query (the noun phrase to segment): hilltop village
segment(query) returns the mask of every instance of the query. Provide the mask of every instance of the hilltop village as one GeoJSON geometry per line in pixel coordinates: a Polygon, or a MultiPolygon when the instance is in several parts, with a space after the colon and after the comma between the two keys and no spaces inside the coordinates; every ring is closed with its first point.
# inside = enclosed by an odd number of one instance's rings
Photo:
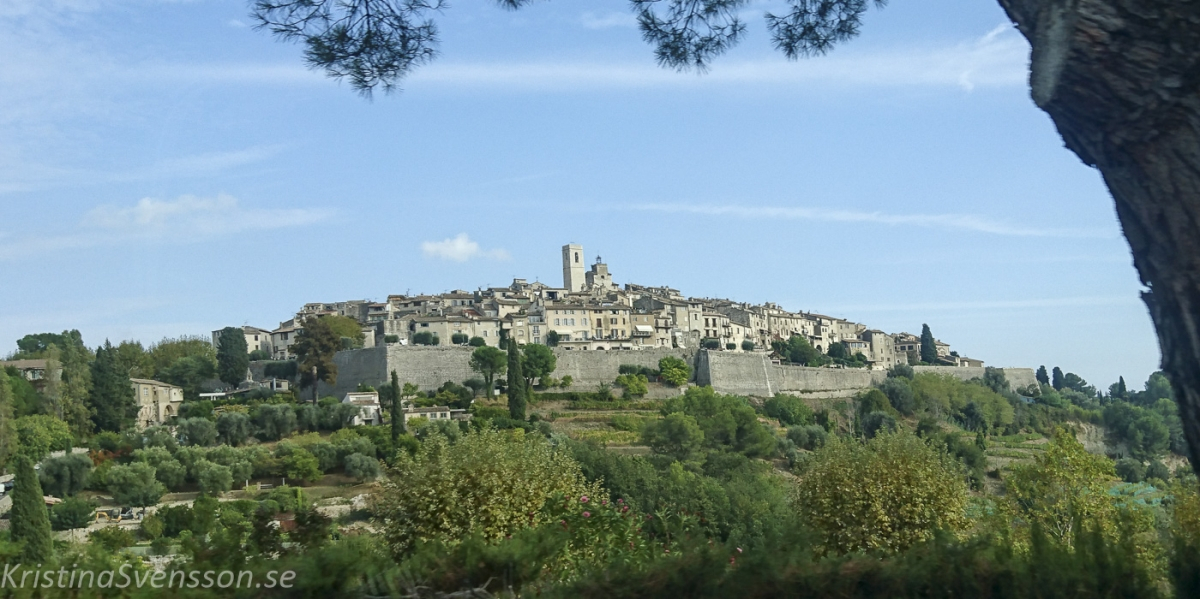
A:
{"type": "MultiPolygon", "coordinates": [[[[501,345],[502,338],[578,351],[641,350],[653,348],[702,349],[738,352],[771,352],[773,344],[800,336],[820,353],[853,357],[861,355],[858,364],[868,369],[885,370],[899,364],[917,364],[920,360],[921,336],[905,332],[889,333],[840,318],[808,312],[791,312],[774,303],[756,305],[725,299],[686,297],[678,290],[663,286],[618,285],[600,256],[586,270],[583,246],[571,244],[562,247],[563,282],[561,288],[516,278],[510,286],[428,295],[391,295],[383,302],[359,300],[306,304],[292,317],[273,330],[243,326],[250,349],[277,361],[293,359],[291,348],[307,317],[334,315],[356,319],[363,328],[365,348],[380,345],[501,345]]],[[[961,356],[946,343],[936,340],[936,365],[982,368],[983,361],[961,356]]],[[[221,331],[214,331],[214,345],[221,331]]]]}

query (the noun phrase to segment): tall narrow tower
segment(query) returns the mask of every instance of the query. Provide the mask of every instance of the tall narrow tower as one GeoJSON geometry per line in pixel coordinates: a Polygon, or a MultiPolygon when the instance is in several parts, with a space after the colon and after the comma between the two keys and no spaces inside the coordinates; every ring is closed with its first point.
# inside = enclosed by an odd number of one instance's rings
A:
{"type": "Polygon", "coordinates": [[[562,247],[562,254],[563,276],[564,287],[570,292],[583,291],[585,284],[585,274],[583,252],[583,246],[574,244],[569,244],[562,247]]]}

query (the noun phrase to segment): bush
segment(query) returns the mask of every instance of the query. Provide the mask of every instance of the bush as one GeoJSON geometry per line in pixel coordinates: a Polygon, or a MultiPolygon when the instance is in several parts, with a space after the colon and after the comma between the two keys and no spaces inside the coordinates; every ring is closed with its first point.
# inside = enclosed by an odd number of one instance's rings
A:
{"type": "Polygon", "coordinates": [[[346,456],[344,463],[345,473],[359,481],[363,481],[377,477],[380,471],[379,462],[374,458],[358,453],[354,453],[346,456]]]}
{"type": "Polygon", "coordinates": [[[1169,468],[1159,460],[1153,460],[1146,469],[1145,478],[1146,481],[1155,480],[1160,481],[1160,485],[1164,484],[1171,479],[1171,474],[1169,468]]]}
{"type": "Polygon", "coordinates": [[[216,427],[220,440],[224,443],[231,446],[237,446],[242,444],[251,436],[251,423],[248,415],[238,412],[226,412],[217,417],[216,423],[216,427]]]}
{"type": "Polygon", "coordinates": [[[725,345],[725,349],[728,350],[734,350],[738,349],[736,344],[731,342],[732,343],[726,343],[725,345]]]}
{"type": "Polygon", "coordinates": [[[187,474],[186,468],[165,449],[160,447],[154,447],[134,451],[135,460],[147,463],[155,469],[155,478],[169,489],[176,489],[183,484],[187,474]]]}
{"type": "Polygon", "coordinates": [[[316,457],[318,461],[321,472],[328,472],[334,469],[338,464],[338,449],[331,443],[321,442],[323,443],[316,443],[306,446],[306,449],[316,457]]]}
{"type": "Polygon", "coordinates": [[[144,462],[136,462],[129,465],[117,465],[112,467],[107,474],[106,481],[109,492],[117,503],[124,506],[143,507],[157,504],[167,489],[155,478],[155,468],[144,462]]]}
{"type": "Polygon", "coordinates": [[[784,426],[795,425],[805,425],[814,423],[814,413],[800,398],[790,395],[778,394],[764,402],[764,412],[767,416],[778,419],[784,426]]]}
{"type": "Polygon", "coordinates": [[[33,415],[17,418],[14,422],[19,442],[17,450],[35,463],[39,461],[52,451],[68,450],[72,448],[74,438],[67,424],[63,421],[52,416],[44,415],[33,415]]]}
{"type": "Polygon", "coordinates": [[[908,433],[881,435],[866,443],[832,441],[812,456],[797,487],[797,506],[802,517],[817,535],[821,552],[838,554],[859,551],[897,552],[932,538],[937,530],[964,531],[968,522],[965,511],[969,494],[957,464],[946,455],[908,433]]]}
{"type": "Polygon", "coordinates": [[[1128,458],[1118,460],[1115,464],[1115,470],[1117,475],[1126,482],[1133,483],[1141,482],[1146,476],[1146,468],[1140,461],[1128,458]]]}
{"type": "Polygon", "coordinates": [[[298,448],[283,460],[284,473],[287,478],[301,481],[306,483],[314,481],[320,478],[322,474],[319,461],[312,453],[304,449],[298,448]]]}
{"type": "Polygon", "coordinates": [[[453,333],[451,337],[451,342],[455,345],[463,345],[467,344],[469,340],[469,336],[464,333],[453,333]]]}
{"type": "Polygon", "coordinates": [[[741,349],[745,351],[753,351],[756,346],[754,342],[749,340],[744,340],[741,344],[741,349]]]}
{"type": "Polygon", "coordinates": [[[887,370],[887,376],[890,378],[906,378],[910,380],[914,379],[915,373],[913,367],[907,364],[898,364],[887,370]]]}
{"type": "Polygon", "coordinates": [[[297,424],[296,413],[289,404],[265,404],[258,407],[258,413],[255,420],[262,437],[267,440],[277,440],[296,430],[297,424]]]}
{"type": "Polygon", "coordinates": [[[811,451],[816,450],[824,446],[828,438],[828,433],[823,427],[813,424],[803,426],[796,426],[788,428],[787,438],[794,443],[797,447],[811,451]]]}
{"type": "Polygon", "coordinates": [[[209,400],[199,400],[197,401],[188,401],[183,403],[178,414],[178,418],[203,418],[208,419],[212,417],[213,411],[213,402],[209,400]]]}
{"type": "Polygon", "coordinates": [[[85,528],[93,521],[95,512],[93,504],[89,501],[79,497],[71,497],[50,508],[49,517],[52,529],[58,531],[85,528]]]}
{"type": "Polygon", "coordinates": [[[440,339],[432,333],[427,331],[423,331],[414,334],[412,337],[412,342],[414,345],[435,346],[440,344],[440,339]]]}
{"type": "Polygon", "coordinates": [[[713,350],[721,348],[721,342],[717,339],[703,339],[701,343],[701,347],[705,349],[713,349],[713,350]]]}
{"type": "Polygon", "coordinates": [[[93,543],[110,553],[117,553],[124,549],[132,546],[136,543],[136,539],[130,531],[118,525],[110,525],[94,531],[90,532],[88,536],[89,543],[93,543]]]}
{"type": "Polygon", "coordinates": [[[863,434],[869,439],[873,438],[882,433],[893,432],[897,430],[897,423],[895,418],[891,415],[884,412],[877,411],[867,414],[862,420],[861,425],[863,434]]]}
{"type": "Polygon", "coordinates": [[[206,447],[215,444],[218,436],[217,426],[211,421],[205,418],[196,417],[180,419],[177,423],[177,431],[184,445],[199,446],[206,447]]]}
{"type": "Polygon", "coordinates": [[[390,344],[399,343],[400,339],[399,335],[385,335],[384,340],[385,344],[390,344]]]}
{"type": "Polygon", "coordinates": [[[88,477],[93,467],[91,459],[85,454],[72,453],[59,457],[49,459],[42,463],[39,473],[39,478],[44,494],[64,498],[75,495],[81,490],[85,488],[88,477]]]}
{"type": "Polygon", "coordinates": [[[481,337],[476,336],[470,338],[467,344],[472,347],[482,347],[486,345],[486,341],[481,337]]]}
{"type": "Polygon", "coordinates": [[[662,380],[668,384],[677,387],[684,385],[691,376],[691,368],[682,359],[672,356],[666,356],[659,360],[658,365],[662,380]]]}
{"type": "Polygon", "coordinates": [[[196,478],[202,493],[209,495],[217,495],[231,489],[233,479],[231,471],[228,467],[205,460],[201,460],[195,466],[196,478]]]}
{"type": "Polygon", "coordinates": [[[908,378],[902,377],[889,377],[879,385],[879,389],[886,395],[889,402],[894,409],[901,414],[907,416],[912,415],[916,408],[915,397],[908,378]]]}
{"type": "Polygon", "coordinates": [[[439,434],[428,438],[413,458],[401,451],[378,497],[375,514],[387,546],[396,558],[408,556],[419,540],[436,538],[451,546],[470,534],[495,542],[522,529],[535,527],[550,520],[544,508],[554,498],[587,496],[599,500],[605,499],[600,485],[586,482],[575,460],[540,437],[485,429],[467,434],[453,445],[439,434]]]}
{"type": "Polygon", "coordinates": [[[623,388],[623,398],[627,399],[644,396],[648,391],[648,381],[646,376],[642,374],[622,374],[617,377],[615,384],[623,388]]]}

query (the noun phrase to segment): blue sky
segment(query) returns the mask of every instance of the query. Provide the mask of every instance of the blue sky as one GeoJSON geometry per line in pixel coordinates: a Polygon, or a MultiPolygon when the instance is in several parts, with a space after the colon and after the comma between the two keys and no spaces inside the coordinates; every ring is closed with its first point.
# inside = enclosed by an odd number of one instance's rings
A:
{"type": "Polygon", "coordinates": [[[0,10],[0,211],[0,353],[11,351],[23,333],[79,328],[88,343],[207,333],[228,324],[274,327],[304,303],[507,284],[514,276],[559,283],[559,246],[572,241],[605,258],[617,281],[669,285],[695,296],[727,297],[837,315],[892,332],[919,332],[922,322],[961,353],[1000,366],[1059,365],[1105,387],[1120,375],[1137,384],[1158,366],[1159,352],[1126,244],[1100,177],[1066,150],[1048,118],[1031,103],[1025,82],[1028,48],[993,0],[899,0],[869,14],[861,37],[822,58],[789,63],[771,48],[760,15],[778,3],[751,3],[748,38],[702,75],[659,69],[622,1],[551,0],[511,13],[485,1],[452,6],[439,17],[441,56],[402,82],[402,93],[365,100],[343,84],[303,68],[300,49],[250,29],[246,0],[5,0],[0,10]]]}

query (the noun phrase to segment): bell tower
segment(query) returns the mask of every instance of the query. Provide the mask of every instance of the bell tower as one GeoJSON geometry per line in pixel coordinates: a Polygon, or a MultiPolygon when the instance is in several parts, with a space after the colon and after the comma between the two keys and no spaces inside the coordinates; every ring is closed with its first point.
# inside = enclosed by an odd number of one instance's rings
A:
{"type": "Polygon", "coordinates": [[[575,244],[569,244],[562,247],[563,283],[564,287],[570,292],[576,292],[584,290],[585,280],[585,273],[583,253],[583,246],[575,244]]]}

